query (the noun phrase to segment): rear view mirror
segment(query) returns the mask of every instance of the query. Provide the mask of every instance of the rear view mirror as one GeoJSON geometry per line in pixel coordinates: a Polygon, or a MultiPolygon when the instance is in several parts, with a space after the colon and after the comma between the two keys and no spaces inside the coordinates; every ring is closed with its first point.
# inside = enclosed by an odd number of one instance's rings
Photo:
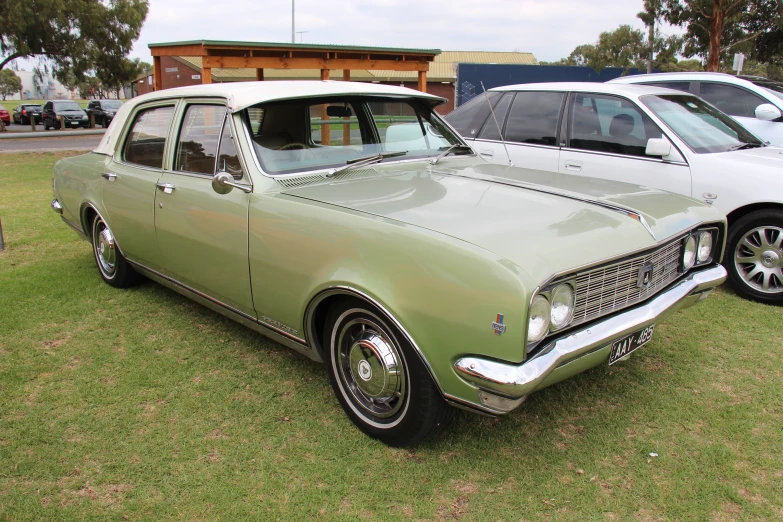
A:
{"type": "Polygon", "coordinates": [[[327,106],[326,112],[329,117],[344,118],[350,117],[352,114],[350,107],[340,106],[335,105],[333,106],[327,106]]]}
{"type": "Polygon", "coordinates": [[[668,156],[671,152],[671,144],[667,139],[663,138],[650,138],[647,143],[645,154],[651,156],[660,156],[658,157],[668,156]]]}
{"type": "Polygon", "coordinates": [[[773,121],[779,119],[783,115],[779,109],[775,106],[771,104],[766,103],[758,106],[755,110],[755,117],[760,120],[765,121],[773,121]]]}

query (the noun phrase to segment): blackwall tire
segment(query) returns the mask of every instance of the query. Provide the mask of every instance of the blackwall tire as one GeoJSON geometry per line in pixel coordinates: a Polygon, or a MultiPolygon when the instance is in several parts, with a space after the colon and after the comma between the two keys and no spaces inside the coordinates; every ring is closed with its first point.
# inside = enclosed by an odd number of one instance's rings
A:
{"type": "Polygon", "coordinates": [[[746,298],[766,303],[779,305],[783,304],[783,211],[775,209],[766,209],[750,213],[737,220],[729,229],[724,263],[730,283],[738,294],[746,298]]]}
{"type": "Polygon", "coordinates": [[[398,329],[372,307],[358,299],[346,298],[333,306],[328,312],[324,334],[325,356],[332,386],[340,404],[353,423],[366,434],[390,446],[403,447],[415,445],[445,429],[452,415],[452,407],[445,402],[423,363],[398,329]]]}

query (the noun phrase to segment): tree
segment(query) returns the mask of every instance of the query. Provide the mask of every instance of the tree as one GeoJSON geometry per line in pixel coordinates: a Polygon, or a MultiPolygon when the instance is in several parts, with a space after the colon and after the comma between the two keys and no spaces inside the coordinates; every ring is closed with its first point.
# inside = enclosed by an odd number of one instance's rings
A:
{"type": "Polygon", "coordinates": [[[119,60],[113,60],[102,63],[96,67],[96,76],[100,81],[101,85],[107,90],[116,92],[119,99],[120,91],[123,87],[128,85],[143,73],[148,72],[152,70],[152,65],[137,58],[131,60],[124,57],[119,60]]]}
{"type": "Polygon", "coordinates": [[[564,65],[589,66],[599,71],[605,67],[640,68],[644,66],[644,58],[647,53],[644,35],[640,30],[635,29],[629,25],[621,25],[615,30],[600,33],[598,41],[594,44],[584,44],[576,47],[568,57],[556,63],[564,65]]]}
{"type": "Polygon", "coordinates": [[[761,35],[775,28],[775,17],[764,16],[780,10],[780,0],[665,0],[663,16],[671,24],[686,27],[684,54],[689,57],[698,55],[706,58],[705,71],[719,71],[722,57],[727,57],[729,51],[746,42],[752,42],[761,35]]]}
{"type": "Polygon", "coordinates": [[[4,101],[7,96],[21,91],[22,87],[21,79],[12,70],[8,69],[6,70],[0,70],[0,95],[4,101]]]}
{"type": "Polygon", "coordinates": [[[79,80],[99,63],[104,67],[111,67],[126,57],[139,33],[148,11],[148,0],[81,0],[77,2],[66,0],[3,0],[0,4],[0,70],[17,58],[39,58],[41,66],[61,80],[70,72],[79,80]]]}
{"type": "Polygon", "coordinates": [[[655,48],[656,30],[656,24],[662,16],[662,0],[644,0],[644,11],[638,13],[637,16],[645,25],[648,29],[648,33],[647,46],[649,54],[647,64],[647,73],[650,74],[652,73],[655,48]]]}

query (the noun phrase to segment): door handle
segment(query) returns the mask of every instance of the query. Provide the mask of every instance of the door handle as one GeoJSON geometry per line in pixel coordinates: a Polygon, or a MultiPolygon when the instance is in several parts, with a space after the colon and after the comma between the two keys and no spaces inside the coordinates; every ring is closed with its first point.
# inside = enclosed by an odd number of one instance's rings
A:
{"type": "Polygon", "coordinates": [[[165,193],[167,194],[171,194],[175,188],[175,185],[167,183],[156,183],[156,187],[161,190],[165,193]]]}
{"type": "Polygon", "coordinates": [[[101,176],[111,182],[113,182],[116,180],[117,176],[116,174],[110,172],[106,172],[102,174],[101,175],[101,176]]]}
{"type": "Polygon", "coordinates": [[[493,157],[494,153],[493,150],[489,149],[484,149],[479,152],[480,156],[493,157]]]}
{"type": "Polygon", "coordinates": [[[582,167],[582,162],[580,161],[566,161],[564,166],[566,170],[577,171],[581,171],[582,167]]]}

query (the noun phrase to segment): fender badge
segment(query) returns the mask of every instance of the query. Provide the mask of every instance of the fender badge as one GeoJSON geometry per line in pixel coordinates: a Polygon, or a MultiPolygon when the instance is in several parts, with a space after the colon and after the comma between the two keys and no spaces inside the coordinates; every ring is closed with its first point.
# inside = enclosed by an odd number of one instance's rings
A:
{"type": "Polygon", "coordinates": [[[496,335],[500,336],[500,335],[506,331],[506,327],[503,323],[504,314],[497,314],[496,322],[491,322],[492,328],[496,335]]]}

